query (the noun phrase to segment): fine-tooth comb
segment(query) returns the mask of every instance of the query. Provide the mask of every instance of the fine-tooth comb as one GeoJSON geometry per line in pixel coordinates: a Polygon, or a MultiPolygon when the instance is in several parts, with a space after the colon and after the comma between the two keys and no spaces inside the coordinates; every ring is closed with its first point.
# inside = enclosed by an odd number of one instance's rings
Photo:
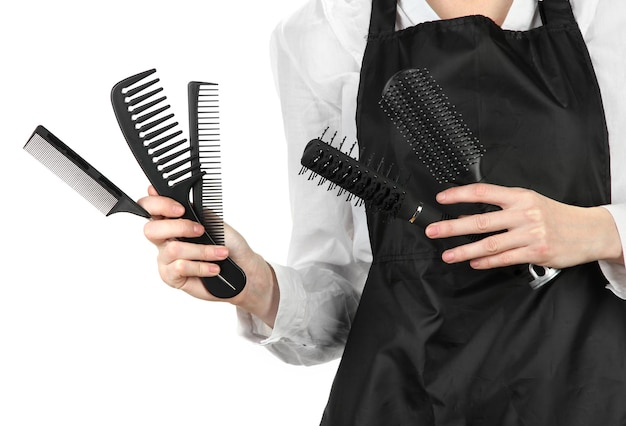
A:
{"type": "Polygon", "coordinates": [[[214,83],[198,82],[189,82],[188,87],[188,97],[190,132],[190,139],[192,150],[192,167],[199,167],[203,173],[202,178],[194,187],[193,195],[196,212],[215,243],[221,245],[225,245],[223,215],[221,167],[220,152],[218,85],[214,83]]]}
{"type": "MultiPolygon", "coordinates": [[[[133,154],[151,183],[160,195],[175,199],[186,208],[183,218],[202,223],[191,200],[194,196],[192,192],[194,187],[201,182],[203,175],[200,163],[195,157],[197,153],[191,143],[184,138],[173,113],[171,112],[162,88],[156,86],[160,79],[150,76],[157,71],[152,69],[124,79],[113,87],[111,97],[113,108],[120,127],[133,154]]],[[[213,295],[220,298],[230,298],[239,294],[246,284],[245,273],[228,257],[225,261],[216,262],[221,268],[220,276],[212,277],[200,277],[204,287],[213,295]]],[[[207,231],[201,237],[184,240],[200,244],[213,245],[217,243],[207,231]]]]}
{"type": "MultiPolygon", "coordinates": [[[[387,82],[379,104],[438,183],[468,184],[480,182],[484,177],[481,171],[481,159],[485,152],[483,145],[472,133],[460,114],[431,75],[427,69],[408,69],[397,73],[387,82]]],[[[560,273],[559,269],[539,266],[530,264],[528,269],[533,279],[529,284],[533,289],[538,288],[549,282],[560,273]]]]}
{"type": "Polygon", "coordinates": [[[146,218],[150,218],[150,214],[80,156],[44,127],[39,124],[25,145],[24,149],[81,195],[106,216],[116,213],[123,212],[131,213],[146,218]]]}
{"type": "Polygon", "coordinates": [[[310,180],[320,177],[319,185],[329,182],[329,191],[339,187],[337,196],[346,192],[350,194],[347,198],[348,202],[355,197],[371,205],[371,207],[382,212],[418,225],[424,228],[434,222],[451,219],[448,215],[442,213],[434,207],[422,201],[415,199],[402,185],[395,181],[362,163],[332,145],[324,141],[320,139],[312,139],[305,147],[301,160],[302,167],[300,174],[306,173],[307,169],[311,171],[310,180]]]}

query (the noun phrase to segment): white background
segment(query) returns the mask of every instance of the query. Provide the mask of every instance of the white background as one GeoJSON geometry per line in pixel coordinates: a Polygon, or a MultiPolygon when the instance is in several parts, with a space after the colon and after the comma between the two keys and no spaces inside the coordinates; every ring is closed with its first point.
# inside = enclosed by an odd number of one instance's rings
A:
{"type": "Polygon", "coordinates": [[[285,260],[291,222],[287,197],[284,135],[269,62],[269,36],[278,21],[301,5],[304,0],[244,1],[118,1],[96,2],[26,0],[3,3],[0,13],[0,114],[3,167],[3,199],[0,211],[1,240],[0,303],[0,425],[32,425],[318,425],[336,367],[336,362],[316,367],[295,367],[283,363],[267,352],[236,335],[235,309],[227,304],[202,302],[166,286],[157,275],[154,249],[142,235],[144,219],[122,213],[107,218],[22,149],[37,124],[43,124],[133,198],[144,196],[148,183],[123,139],[110,105],[109,92],[119,79],[155,67],[178,119],[186,120],[186,83],[194,79],[220,83],[225,219],[247,238],[252,247],[274,262],[285,260]]]}

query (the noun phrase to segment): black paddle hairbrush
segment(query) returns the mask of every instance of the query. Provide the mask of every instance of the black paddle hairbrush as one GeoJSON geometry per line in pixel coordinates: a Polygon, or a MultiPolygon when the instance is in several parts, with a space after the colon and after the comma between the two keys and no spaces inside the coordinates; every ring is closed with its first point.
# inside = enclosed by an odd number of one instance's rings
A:
{"type": "Polygon", "coordinates": [[[23,148],[49,169],[104,214],[108,216],[115,213],[124,212],[130,213],[150,219],[150,214],[129,197],[121,190],[80,156],[44,127],[40,125],[35,130],[23,148]]]}
{"type": "Polygon", "coordinates": [[[367,203],[372,207],[390,215],[416,224],[424,228],[434,222],[451,219],[451,217],[442,213],[434,207],[422,201],[414,199],[409,192],[403,186],[382,174],[361,163],[339,149],[320,139],[313,139],[306,145],[301,160],[302,168],[300,174],[304,174],[307,169],[311,171],[310,180],[320,176],[319,184],[331,181],[329,190],[339,186],[338,196],[348,191],[348,201],[354,196],[367,203]]]}
{"type": "MultiPolygon", "coordinates": [[[[156,86],[160,79],[151,77],[157,70],[152,69],[122,80],[113,87],[111,97],[113,108],[120,127],[133,154],[151,183],[160,195],[175,199],[185,207],[184,218],[203,223],[191,202],[193,188],[201,181],[203,174],[199,162],[194,159],[196,154],[191,143],[182,137],[182,133],[168,104],[162,88],[156,86]]],[[[201,278],[204,286],[213,295],[220,298],[230,298],[239,294],[246,284],[245,273],[229,258],[218,263],[221,269],[220,276],[201,278]]],[[[185,240],[197,243],[212,245],[217,243],[206,231],[201,237],[185,240]]]]}
{"type": "MultiPolygon", "coordinates": [[[[479,182],[484,179],[481,162],[485,149],[466,124],[461,115],[449,101],[443,90],[426,69],[408,69],[396,73],[387,83],[383,91],[380,105],[438,183],[468,184],[479,182]]],[[[538,266],[530,264],[528,269],[533,278],[529,285],[534,289],[538,288],[552,280],[560,273],[559,269],[538,266]]]]}
{"type": "Polygon", "coordinates": [[[433,177],[440,183],[454,183],[461,184],[482,181],[481,163],[484,148],[480,142],[472,133],[454,106],[449,101],[442,89],[430,75],[427,69],[409,69],[396,73],[386,84],[380,102],[381,107],[391,119],[433,177]]]}

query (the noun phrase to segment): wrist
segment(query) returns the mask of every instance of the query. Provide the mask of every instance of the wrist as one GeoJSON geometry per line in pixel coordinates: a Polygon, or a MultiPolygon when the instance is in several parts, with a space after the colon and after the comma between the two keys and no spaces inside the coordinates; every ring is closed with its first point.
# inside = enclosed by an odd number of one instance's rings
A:
{"type": "Polygon", "coordinates": [[[602,207],[595,207],[590,209],[594,213],[593,218],[599,226],[595,247],[597,252],[596,260],[601,260],[616,263],[624,264],[624,258],[622,242],[615,222],[611,213],[606,209],[602,207]]]}
{"type": "Polygon", "coordinates": [[[272,267],[260,256],[256,255],[255,261],[253,262],[255,266],[246,271],[247,279],[247,284],[243,291],[236,297],[230,300],[231,303],[252,314],[261,320],[269,326],[273,327],[277,313],[280,297],[280,293],[275,273],[272,267]]]}

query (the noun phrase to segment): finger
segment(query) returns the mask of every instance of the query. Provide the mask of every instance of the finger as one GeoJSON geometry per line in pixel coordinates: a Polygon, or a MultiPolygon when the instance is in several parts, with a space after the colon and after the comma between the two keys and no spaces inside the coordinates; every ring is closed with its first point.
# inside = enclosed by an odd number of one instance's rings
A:
{"type": "Polygon", "coordinates": [[[485,270],[495,268],[504,267],[526,263],[523,258],[527,257],[524,248],[518,248],[503,252],[493,256],[489,256],[481,258],[473,259],[469,262],[470,266],[474,269],[481,270],[485,270]]]}
{"type": "MultiPolygon", "coordinates": [[[[165,274],[164,278],[166,282],[179,282],[186,281],[186,278],[201,277],[213,277],[219,274],[220,270],[219,265],[214,263],[179,259],[164,267],[165,274]]],[[[183,286],[174,286],[175,287],[181,289],[183,286]]]]}
{"type": "Polygon", "coordinates": [[[519,211],[505,210],[492,212],[465,216],[457,219],[438,222],[429,225],[425,230],[426,234],[429,238],[445,238],[459,236],[492,233],[513,228],[524,223],[524,217],[519,211]]]}
{"type": "Polygon", "coordinates": [[[474,203],[482,203],[496,205],[505,208],[517,202],[524,192],[531,192],[527,190],[518,188],[512,188],[483,183],[477,183],[450,188],[437,194],[436,200],[441,204],[474,203]]]}
{"type": "Polygon", "coordinates": [[[152,196],[156,196],[159,195],[154,186],[150,185],[148,188],[148,194],[152,196]]]}
{"type": "Polygon", "coordinates": [[[201,236],[205,231],[204,227],[198,223],[190,220],[176,219],[169,219],[165,220],[148,221],[144,226],[144,234],[148,240],[157,245],[167,240],[178,238],[193,238],[201,236]]]}
{"type": "Polygon", "coordinates": [[[522,236],[516,235],[516,233],[502,233],[486,237],[479,241],[473,243],[460,246],[444,251],[441,258],[447,263],[456,263],[468,261],[483,265],[492,265],[495,263],[501,266],[515,264],[517,258],[511,258],[514,253],[518,254],[518,249],[526,247],[526,243],[522,236]]]}
{"type": "Polygon", "coordinates": [[[176,218],[182,216],[185,211],[184,206],[171,198],[154,195],[150,195],[140,199],[137,202],[152,215],[150,216],[157,218],[157,217],[176,218]]]}
{"type": "MultiPolygon", "coordinates": [[[[199,261],[203,263],[219,261],[226,259],[230,253],[226,247],[191,243],[175,240],[171,240],[166,242],[159,252],[158,258],[159,264],[168,265],[176,262],[180,260],[185,261],[199,261]]],[[[191,274],[179,274],[182,276],[206,276],[204,275],[197,275],[194,270],[191,274]]],[[[203,274],[212,273],[204,270],[203,274]]]]}

